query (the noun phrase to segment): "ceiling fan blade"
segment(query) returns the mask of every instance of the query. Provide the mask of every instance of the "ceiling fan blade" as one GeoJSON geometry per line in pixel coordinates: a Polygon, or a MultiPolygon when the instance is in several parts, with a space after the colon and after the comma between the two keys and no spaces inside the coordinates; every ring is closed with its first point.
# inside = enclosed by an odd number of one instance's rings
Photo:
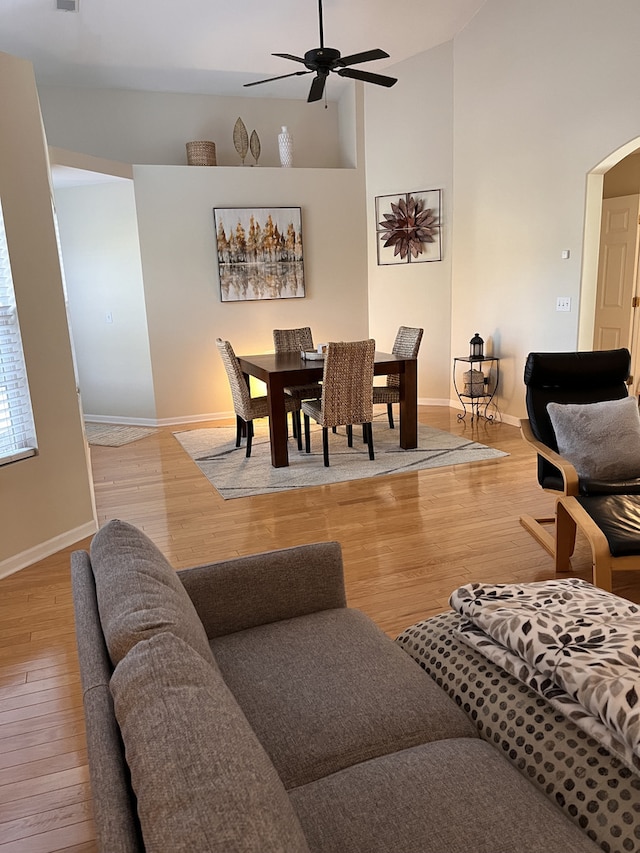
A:
{"type": "Polygon", "coordinates": [[[337,74],[341,76],[346,77],[387,87],[391,87],[397,82],[397,78],[395,78],[354,69],[347,68],[345,69],[337,69],[337,74]]]}
{"type": "Polygon", "coordinates": [[[304,64],[305,59],[291,54],[285,53],[273,53],[272,55],[277,57],[284,58],[294,61],[299,62],[304,64]]]}
{"type": "Polygon", "coordinates": [[[249,87],[265,83],[290,77],[303,75],[308,74],[313,72],[309,71],[299,71],[295,72],[270,78],[252,82],[245,84],[243,83],[244,87],[249,87]]]}
{"type": "Polygon", "coordinates": [[[318,73],[312,82],[312,83],[307,102],[314,102],[319,100],[322,98],[324,91],[327,75],[318,73]]]}
{"type": "Polygon", "coordinates": [[[342,67],[364,62],[386,58],[389,58],[389,54],[379,48],[347,56],[340,59],[340,64],[342,67]]]}

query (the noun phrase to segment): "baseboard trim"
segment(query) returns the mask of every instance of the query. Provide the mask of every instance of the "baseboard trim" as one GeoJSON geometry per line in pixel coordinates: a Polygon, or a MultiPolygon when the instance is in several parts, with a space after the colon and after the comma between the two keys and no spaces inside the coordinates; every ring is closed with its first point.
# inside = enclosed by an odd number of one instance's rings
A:
{"type": "Polygon", "coordinates": [[[119,417],[85,414],[83,417],[85,422],[98,423],[110,425],[120,425],[154,427],[171,426],[183,424],[198,423],[234,418],[235,420],[235,414],[233,410],[228,412],[221,412],[198,415],[156,419],[144,418],[119,417]]]}
{"type": "Polygon", "coordinates": [[[84,414],[83,418],[85,422],[97,423],[115,425],[142,426],[146,426],[151,427],[158,426],[157,420],[153,418],[127,417],[84,414]]]}
{"type": "Polygon", "coordinates": [[[25,568],[85,538],[94,534],[99,529],[95,520],[65,532],[1,562],[0,563],[0,579],[4,578],[25,568]]]}

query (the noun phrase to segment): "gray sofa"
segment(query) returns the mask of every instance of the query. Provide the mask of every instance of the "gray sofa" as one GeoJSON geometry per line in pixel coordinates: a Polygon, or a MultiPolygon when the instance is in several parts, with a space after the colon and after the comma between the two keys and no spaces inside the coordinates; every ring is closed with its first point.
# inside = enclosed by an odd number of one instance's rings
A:
{"type": "Polygon", "coordinates": [[[105,853],[140,851],[175,853],[326,853],[550,853],[588,853],[599,849],[490,745],[481,739],[464,713],[422,669],[362,613],[346,607],[340,547],[333,541],[240,558],[176,572],[142,531],[114,519],[95,535],[89,553],[77,550],[72,557],[72,579],[98,848],[105,853]]]}

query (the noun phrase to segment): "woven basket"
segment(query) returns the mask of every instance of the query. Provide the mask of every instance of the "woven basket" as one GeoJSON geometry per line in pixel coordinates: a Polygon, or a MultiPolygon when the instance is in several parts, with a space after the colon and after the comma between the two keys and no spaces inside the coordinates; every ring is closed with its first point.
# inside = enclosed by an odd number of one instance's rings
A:
{"type": "Polygon", "coordinates": [[[480,371],[475,369],[464,372],[463,376],[464,386],[463,394],[471,396],[481,396],[485,394],[485,386],[484,388],[485,379],[484,374],[480,371]]]}
{"type": "Polygon", "coordinates": [[[194,141],[186,143],[187,161],[188,165],[205,166],[216,166],[216,150],[215,143],[208,141],[194,141]]]}

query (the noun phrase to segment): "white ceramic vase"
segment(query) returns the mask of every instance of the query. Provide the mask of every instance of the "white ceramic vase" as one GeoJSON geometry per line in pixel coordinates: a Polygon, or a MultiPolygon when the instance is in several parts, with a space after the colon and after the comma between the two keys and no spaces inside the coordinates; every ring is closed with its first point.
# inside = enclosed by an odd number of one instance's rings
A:
{"type": "Polygon", "coordinates": [[[280,163],[282,167],[293,167],[293,138],[286,126],[282,126],[282,132],[278,135],[280,163]]]}

